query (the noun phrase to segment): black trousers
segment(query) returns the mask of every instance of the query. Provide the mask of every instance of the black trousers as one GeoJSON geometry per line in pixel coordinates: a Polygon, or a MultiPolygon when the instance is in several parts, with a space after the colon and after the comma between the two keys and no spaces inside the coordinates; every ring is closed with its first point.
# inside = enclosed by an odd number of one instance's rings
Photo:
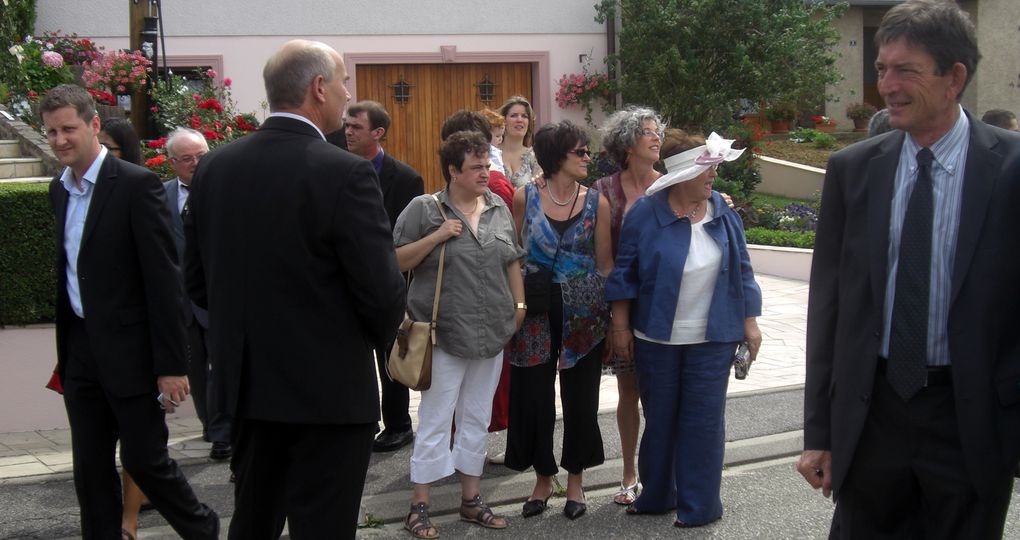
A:
{"type": "Polygon", "coordinates": [[[191,324],[186,328],[187,344],[188,375],[190,390],[190,396],[193,400],[197,415],[205,431],[209,426],[209,418],[207,410],[207,382],[209,370],[207,359],[207,349],[205,341],[205,331],[193,318],[191,324]]]}
{"type": "Polygon", "coordinates": [[[231,540],[279,539],[286,520],[290,537],[296,540],[309,539],[354,539],[356,533],[360,502],[370,458],[375,424],[339,425],[290,424],[239,418],[235,426],[234,454],[231,466],[236,475],[235,492],[235,510],[228,535],[231,540]]]}
{"type": "MultiPolygon", "coordinates": [[[[539,475],[550,476],[557,473],[553,442],[555,425],[555,382],[558,373],[563,417],[563,447],[560,465],[570,473],[577,474],[604,462],[604,449],[597,417],[598,413],[602,350],[604,343],[598,345],[569,369],[559,371],[557,367],[562,335],[562,325],[551,324],[551,347],[549,361],[538,366],[526,367],[512,366],[510,390],[509,419],[505,465],[514,470],[523,471],[532,466],[539,475]]],[[[549,315],[551,321],[562,321],[562,300],[558,288],[554,287],[549,315]]]]}
{"type": "Polygon", "coordinates": [[[121,463],[158,510],[181,537],[187,539],[217,539],[219,530],[219,519],[215,512],[198,501],[188,482],[174,460],[169,457],[166,447],[168,436],[164,414],[156,400],[157,390],[142,395],[125,397],[113,396],[105,390],[99,380],[84,321],[75,317],[69,328],[69,352],[64,381],[64,399],[71,429],[75,488],[81,511],[82,537],[87,540],[120,538],[122,506],[121,482],[116,469],[115,455],[117,439],[121,444],[121,463]]]}
{"type": "Polygon", "coordinates": [[[966,471],[956,418],[952,384],[927,387],[905,404],[880,373],[876,378],[871,407],[845,482],[837,496],[830,539],[922,539],[1001,538],[1013,484],[1012,470],[1004,470],[1000,490],[993,494],[978,494],[966,471]]]}
{"type": "MultiPolygon", "coordinates": [[[[230,442],[232,437],[232,416],[223,405],[226,401],[226,397],[221,395],[223,385],[218,385],[212,370],[212,364],[216,360],[208,355],[209,347],[208,332],[196,323],[194,326],[200,329],[203,350],[202,359],[202,366],[204,366],[204,379],[202,383],[205,387],[203,392],[204,398],[202,407],[204,411],[198,413],[206,429],[211,442],[230,442]],[[204,420],[202,414],[206,415],[204,420]]],[[[192,394],[198,393],[194,382],[191,382],[192,394]]],[[[196,398],[196,411],[200,408],[196,398]]]]}
{"type": "Polygon", "coordinates": [[[411,418],[409,414],[409,389],[401,383],[390,379],[387,374],[386,365],[388,361],[388,356],[392,344],[383,350],[376,350],[378,373],[381,384],[381,412],[384,429],[395,432],[403,432],[412,430],[411,418]]]}

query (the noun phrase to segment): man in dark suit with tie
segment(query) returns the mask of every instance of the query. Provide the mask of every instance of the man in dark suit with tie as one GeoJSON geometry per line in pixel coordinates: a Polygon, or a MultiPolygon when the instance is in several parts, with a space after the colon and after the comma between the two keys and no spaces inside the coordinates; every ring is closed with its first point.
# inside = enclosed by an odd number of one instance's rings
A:
{"type": "Polygon", "coordinates": [[[202,159],[193,180],[185,223],[188,289],[195,303],[208,308],[213,384],[228,397],[234,423],[235,512],[230,527],[230,539],[278,537],[286,518],[291,538],[354,538],[361,496],[380,410],[372,351],[391,341],[404,314],[405,294],[379,184],[371,164],[326,142],[323,134],[338,130],[342,111],[350,98],[344,85],[348,77],[341,55],[323,43],[297,40],[288,42],[267,61],[263,73],[271,114],[257,132],[214,150],[202,159]]]}
{"type": "MultiPolygon", "coordinates": [[[[380,103],[366,100],[351,104],[348,108],[344,132],[348,150],[372,163],[379,179],[386,211],[392,228],[400,214],[413,198],[424,193],[423,179],[415,170],[385,152],[381,144],[389,131],[390,115],[380,103]]],[[[377,452],[395,451],[411,443],[413,439],[411,420],[408,410],[409,404],[409,391],[407,387],[388,377],[386,366],[391,343],[375,351],[382,390],[381,408],[384,428],[373,443],[373,450],[377,452]]]]}
{"type": "Polygon", "coordinates": [[[168,433],[163,416],[185,400],[189,392],[184,341],[185,299],[162,185],[155,173],[113,157],[98,142],[100,123],[91,96],[81,87],[63,84],[49,91],[39,107],[49,145],[66,169],[51,182],[49,191],[57,226],[57,357],[71,431],[75,487],[81,510],[82,537],[103,539],[131,537],[121,530],[122,503],[119,477],[114,466],[116,443],[120,440],[122,465],[178,534],[185,538],[218,538],[219,520],[214,511],[198,501],[176,463],[169,456],[166,448],[168,433]]]}
{"type": "Polygon", "coordinates": [[[876,34],[878,87],[889,109],[892,131],[866,140],[832,155],[827,168],[810,282],[804,428],[805,448],[797,468],[813,487],[834,493],[836,504],[830,538],[988,538],[1001,537],[1020,450],[1020,288],[1020,236],[1012,232],[1020,199],[1020,136],[986,126],[964,111],[958,101],[980,58],[972,22],[953,2],[910,0],[889,10],[876,34]]]}
{"type": "MultiPolygon", "coordinates": [[[[215,460],[229,459],[233,453],[230,444],[230,419],[228,414],[216,405],[218,395],[208,396],[208,383],[209,360],[207,353],[206,339],[209,322],[208,312],[190,301],[186,319],[187,345],[189,349],[189,381],[191,385],[197,414],[203,426],[203,439],[212,442],[210,457],[215,460]]],[[[205,137],[194,129],[179,127],[169,134],[165,146],[171,167],[179,176],[164,183],[167,194],[167,206],[171,216],[175,243],[179,259],[183,261],[185,242],[182,217],[189,194],[191,181],[199,161],[209,150],[205,137]]]]}

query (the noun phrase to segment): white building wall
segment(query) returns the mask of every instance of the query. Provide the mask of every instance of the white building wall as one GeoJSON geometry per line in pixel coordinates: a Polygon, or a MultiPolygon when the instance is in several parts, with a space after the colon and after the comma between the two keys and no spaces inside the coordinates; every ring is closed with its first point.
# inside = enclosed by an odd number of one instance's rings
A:
{"type": "MultiPolygon", "coordinates": [[[[555,106],[553,98],[560,75],[581,71],[581,54],[591,54],[593,69],[602,70],[607,45],[603,25],[595,23],[592,0],[518,0],[504,3],[481,0],[302,0],[286,3],[267,0],[178,0],[164,3],[164,29],[166,33],[166,51],[169,56],[223,55],[223,74],[233,80],[232,93],[242,111],[260,112],[265,97],[261,76],[263,62],[284,42],[295,37],[324,41],[342,53],[438,53],[441,46],[455,46],[458,52],[548,51],[548,73],[535,78],[536,92],[544,92],[548,110],[536,110],[540,123],[567,118],[583,124],[581,111],[564,111],[555,106]]],[[[38,0],[36,31],[58,30],[90,37],[109,49],[128,47],[128,0],[38,0]]]]}

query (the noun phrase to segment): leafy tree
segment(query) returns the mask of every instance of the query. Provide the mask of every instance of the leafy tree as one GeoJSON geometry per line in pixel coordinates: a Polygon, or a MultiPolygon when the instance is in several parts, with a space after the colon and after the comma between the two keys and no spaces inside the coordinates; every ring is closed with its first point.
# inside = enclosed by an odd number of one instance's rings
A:
{"type": "Polygon", "coordinates": [[[725,128],[740,110],[742,98],[754,104],[779,101],[793,102],[805,108],[819,105],[824,96],[824,85],[837,83],[842,77],[835,68],[836,54],[832,49],[839,37],[831,22],[843,13],[845,6],[831,6],[820,0],[601,0],[596,6],[596,21],[605,22],[610,15],[623,21],[618,52],[608,62],[619,62],[621,75],[617,82],[625,101],[653,106],[668,119],[671,125],[702,132],[725,128]]]}
{"type": "MultiPolygon", "coordinates": [[[[11,46],[22,42],[26,36],[32,34],[36,16],[36,0],[3,0],[0,4],[0,49],[0,82],[8,86],[20,76],[20,66],[14,55],[9,53],[7,49],[11,46]]],[[[4,96],[0,96],[1,101],[4,96]]]]}

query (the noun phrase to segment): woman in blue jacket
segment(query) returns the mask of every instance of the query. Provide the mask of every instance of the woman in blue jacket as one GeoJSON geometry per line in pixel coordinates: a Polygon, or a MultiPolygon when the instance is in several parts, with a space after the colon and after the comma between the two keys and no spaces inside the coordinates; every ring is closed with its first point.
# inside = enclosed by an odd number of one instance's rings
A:
{"type": "Polygon", "coordinates": [[[646,426],[642,437],[638,466],[645,488],[627,513],[663,513],[675,509],[677,527],[699,526],[720,519],[722,512],[720,489],[724,447],[724,413],[728,377],[734,352],[741,341],[747,341],[752,361],[756,357],[762,336],[755,321],[761,310],[761,292],[753,277],[740,218],[712,188],[719,162],[736,160],[743,152],[731,149],[732,142],[713,133],[708,140],[687,136],[676,150],[686,150],[665,160],[668,173],[658,179],[634,205],[624,220],[615,265],[606,286],[607,299],[612,303],[612,343],[615,354],[635,361],[646,426]]]}

